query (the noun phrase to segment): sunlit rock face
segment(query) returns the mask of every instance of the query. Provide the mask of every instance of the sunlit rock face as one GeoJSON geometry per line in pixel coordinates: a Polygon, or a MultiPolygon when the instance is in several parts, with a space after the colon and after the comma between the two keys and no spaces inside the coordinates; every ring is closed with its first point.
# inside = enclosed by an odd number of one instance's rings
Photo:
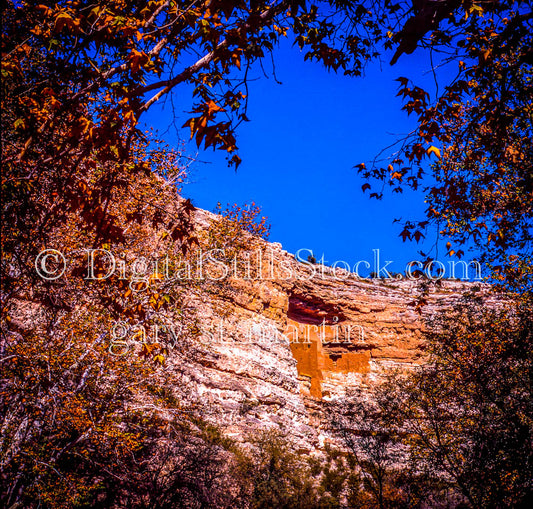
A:
{"type": "MultiPolygon", "coordinates": [[[[342,271],[299,262],[278,244],[256,241],[248,255],[249,265],[218,280],[185,281],[178,308],[169,310],[166,320],[176,324],[178,329],[184,326],[184,310],[190,310],[189,326],[198,332],[181,336],[188,344],[177,343],[168,353],[164,369],[171,379],[173,398],[185,407],[199,408],[203,416],[231,437],[245,441],[248,434],[266,428],[277,428],[291,437],[297,450],[302,452],[317,451],[326,441],[335,442],[324,415],[324,402],[336,402],[352,387],[371,388],[392,368],[408,369],[424,362],[423,319],[449,308],[471,284],[446,282],[433,286],[420,303],[421,291],[416,281],[362,280],[342,271]]],[[[40,320],[41,307],[23,299],[17,302],[12,314],[13,323],[21,332],[34,328],[40,320]]],[[[206,211],[195,210],[193,222],[199,236],[216,218],[206,211]]]]}
{"type": "MultiPolygon", "coordinates": [[[[358,280],[340,271],[329,273],[327,269],[298,262],[278,244],[260,242],[260,253],[250,253],[251,268],[243,274],[235,274],[219,285],[220,291],[196,296],[193,305],[197,311],[201,329],[201,360],[180,367],[184,383],[189,389],[189,398],[210,402],[207,416],[223,428],[227,434],[240,439],[248,432],[267,427],[275,427],[290,435],[302,451],[314,450],[331,438],[321,412],[323,402],[340,398],[352,387],[370,387],[392,368],[407,369],[424,362],[423,319],[451,306],[469,284],[447,281],[434,286],[424,298],[424,305],[417,307],[421,293],[416,281],[358,280]]],[[[205,226],[213,216],[197,210],[197,223],[205,226]]]]}
{"type": "Polygon", "coordinates": [[[308,396],[319,399],[323,397],[323,385],[335,374],[349,375],[351,373],[366,374],[370,372],[370,364],[371,356],[360,337],[354,339],[355,334],[361,335],[361,329],[357,328],[355,332],[349,325],[309,325],[289,319],[286,334],[290,339],[292,353],[297,362],[297,368],[300,381],[302,394],[308,396]]]}
{"type": "Polygon", "coordinates": [[[469,285],[456,282],[443,282],[435,286],[425,298],[424,306],[416,308],[420,298],[420,290],[416,281],[359,281],[349,280],[341,281],[333,275],[306,280],[297,280],[288,301],[286,334],[297,362],[301,391],[303,395],[318,399],[341,397],[349,386],[370,385],[377,382],[380,376],[393,367],[406,368],[418,365],[424,361],[424,350],[422,330],[424,318],[440,312],[449,307],[469,285]]]}

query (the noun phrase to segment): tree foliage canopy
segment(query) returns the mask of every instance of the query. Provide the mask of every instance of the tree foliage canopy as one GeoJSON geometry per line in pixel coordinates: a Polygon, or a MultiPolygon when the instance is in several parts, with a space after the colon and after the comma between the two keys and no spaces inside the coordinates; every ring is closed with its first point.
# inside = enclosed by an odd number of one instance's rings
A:
{"type": "Polygon", "coordinates": [[[381,383],[349,393],[340,406],[336,401],[329,406],[331,419],[365,478],[372,501],[370,507],[433,507],[524,508],[529,506],[533,497],[532,469],[533,465],[533,414],[531,377],[533,362],[533,316],[530,297],[487,304],[486,296],[471,294],[464,296],[449,313],[433,316],[427,325],[426,346],[428,358],[423,365],[411,370],[390,371],[381,383]]]}
{"type": "MultiPolygon", "coordinates": [[[[358,76],[369,61],[393,51],[392,63],[418,48],[429,51],[439,65],[446,63],[456,67],[456,76],[451,83],[440,83],[436,98],[431,101],[428,93],[401,76],[399,93],[405,100],[404,110],[417,116],[417,128],[385,165],[359,166],[373,197],[381,197],[384,189],[373,182],[388,184],[398,193],[406,186],[425,189],[428,204],[426,221],[405,223],[402,237],[420,239],[427,224],[433,223],[455,243],[448,246],[449,254],[461,254],[460,244],[471,239],[486,251],[487,258],[502,277],[531,274],[531,188],[532,18],[530,1],[417,0],[329,1],[282,0],[272,1],[214,0],[185,2],[166,0],[137,1],[113,0],[94,3],[79,1],[51,2],[9,2],[2,15],[2,33],[4,193],[10,205],[5,216],[13,226],[5,241],[21,244],[46,234],[45,212],[87,204],[89,211],[103,210],[114,186],[121,185],[121,168],[145,171],[146,157],[134,157],[136,146],[147,138],[138,128],[142,116],[156,101],[165,100],[177,105],[180,84],[193,86],[192,98],[179,97],[180,108],[189,108],[190,114],[176,120],[179,126],[188,126],[198,146],[226,151],[231,164],[238,165],[236,127],[246,119],[249,70],[269,58],[281,37],[288,37],[311,59],[336,72],[358,76]],[[89,170],[95,165],[101,167],[98,178],[82,191],[89,170]],[[29,234],[27,224],[35,225],[29,234]]],[[[85,222],[113,232],[112,218],[86,213],[85,222]]]]}
{"type": "Polygon", "coordinates": [[[239,165],[234,129],[246,119],[247,76],[252,64],[269,56],[275,44],[290,28],[299,46],[306,49],[307,57],[321,61],[326,67],[359,74],[364,61],[371,58],[371,34],[379,39],[379,31],[366,9],[350,3],[322,3],[320,8],[300,2],[223,1],[181,2],[167,0],[144,2],[118,0],[98,2],[9,2],[2,14],[2,125],[4,221],[9,225],[2,239],[6,260],[2,270],[7,282],[15,283],[6,266],[15,264],[21,272],[27,269],[58,223],[66,223],[66,211],[79,213],[80,226],[93,232],[96,243],[109,241],[122,242],[124,237],[108,207],[123,190],[128,190],[136,176],[153,173],[166,176],[184,161],[176,153],[153,150],[154,137],[138,129],[141,116],[158,100],[175,100],[174,90],[183,83],[194,86],[193,97],[181,104],[191,110],[190,116],[178,119],[179,124],[189,126],[198,146],[222,149],[228,153],[231,164],[239,165]]]}
{"type": "MultiPolygon", "coordinates": [[[[404,226],[402,237],[419,240],[428,223],[436,225],[441,235],[452,240],[446,245],[449,255],[462,255],[461,246],[468,241],[472,242],[492,266],[496,279],[524,287],[531,286],[533,242],[533,126],[533,14],[530,2],[459,2],[447,1],[443,2],[413,2],[413,13],[396,37],[400,42],[394,60],[403,51],[411,51],[416,43],[429,49],[434,60],[455,70],[451,83],[437,83],[437,96],[432,101],[428,92],[416,86],[406,77],[399,78],[399,94],[404,100],[404,110],[417,118],[417,128],[402,144],[384,167],[376,163],[370,168],[359,164],[359,171],[367,179],[392,186],[393,191],[400,192],[406,187],[416,189],[423,187],[427,202],[426,219],[420,222],[408,221],[404,226]],[[428,160],[432,163],[428,171],[428,160]]],[[[371,191],[371,196],[381,198],[383,190],[371,191]]],[[[436,81],[439,72],[434,69],[436,81]]],[[[366,183],[364,189],[372,187],[366,183]]]]}

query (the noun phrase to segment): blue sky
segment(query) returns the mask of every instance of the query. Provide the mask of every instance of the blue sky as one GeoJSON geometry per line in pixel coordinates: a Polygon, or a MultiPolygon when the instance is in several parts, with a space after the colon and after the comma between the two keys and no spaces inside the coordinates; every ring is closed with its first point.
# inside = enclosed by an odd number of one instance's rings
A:
{"type": "MultiPolygon", "coordinates": [[[[256,81],[250,82],[248,116],[251,121],[240,126],[237,132],[239,154],[243,161],[237,171],[228,167],[223,152],[200,151],[184,193],[198,207],[213,210],[217,202],[242,204],[254,201],[262,207],[272,226],[270,240],[281,243],[287,251],[294,253],[303,248],[312,249],[319,260],[323,254],[326,261],[344,260],[353,265],[358,260],[372,260],[372,249],[380,249],[382,258],[393,261],[391,270],[403,271],[408,261],[419,259],[418,249],[429,249],[436,237],[436,231],[431,232],[426,243],[403,242],[399,236],[400,224],[392,224],[395,218],[423,219],[424,206],[422,193],[387,194],[382,201],[371,200],[361,191],[362,181],[353,166],[361,162],[367,162],[401,135],[409,132],[416,124],[401,109],[401,99],[396,97],[399,76],[411,77],[428,91],[434,87],[428,54],[420,52],[402,56],[397,64],[391,67],[387,62],[370,64],[363,78],[348,78],[328,72],[318,64],[304,60],[299,50],[285,41],[275,53],[276,77],[282,84],[264,77],[260,69],[255,70],[256,81]]],[[[161,131],[166,130],[173,116],[168,104],[152,112],[146,119],[161,131]]],[[[445,250],[441,248],[437,259],[445,261],[445,250]]],[[[191,110],[189,101],[177,114],[191,110]]],[[[176,141],[171,129],[165,138],[176,141]]],[[[191,142],[190,151],[194,154],[197,147],[191,142]]],[[[188,138],[188,129],[179,134],[188,138]]]]}

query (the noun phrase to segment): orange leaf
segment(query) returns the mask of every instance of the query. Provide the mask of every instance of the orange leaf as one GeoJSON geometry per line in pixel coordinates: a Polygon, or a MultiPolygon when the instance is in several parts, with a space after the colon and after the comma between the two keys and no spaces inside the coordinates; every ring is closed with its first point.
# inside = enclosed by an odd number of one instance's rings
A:
{"type": "Polygon", "coordinates": [[[428,155],[435,154],[440,160],[441,156],[440,149],[434,146],[430,146],[427,150],[427,153],[428,155]]]}

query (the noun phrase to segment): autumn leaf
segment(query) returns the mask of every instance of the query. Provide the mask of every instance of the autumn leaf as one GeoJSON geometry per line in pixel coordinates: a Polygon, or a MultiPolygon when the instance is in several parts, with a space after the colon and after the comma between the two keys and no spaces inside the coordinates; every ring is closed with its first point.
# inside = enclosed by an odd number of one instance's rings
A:
{"type": "Polygon", "coordinates": [[[419,242],[421,238],[422,238],[426,237],[421,232],[417,230],[413,235],[417,243],[418,242],[419,242]]]}
{"type": "Polygon", "coordinates": [[[400,233],[400,235],[405,243],[406,239],[411,239],[411,235],[410,231],[406,228],[400,233]]]}
{"type": "Polygon", "coordinates": [[[71,29],[78,27],[79,23],[78,21],[73,19],[70,15],[65,12],[62,12],[57,15],[55,22],[54,30],[57,32],[61,32],[64,27],[71,29]]]}
{"type": "Polygon", "coordinates": [[[224,108],[220,107],[217,103],[210,99],[207,103],[207,113],[210,118],[214,113],[216,113],[225,111],[224,108]]]}
{"type": "Polygon", "coordinates": [[[428,155],[435,154],[437,158],[439,158],[440,160],[441,156],[440,149],[434,146],[432,146],[427,149],[427,153],[428,155]]]}

